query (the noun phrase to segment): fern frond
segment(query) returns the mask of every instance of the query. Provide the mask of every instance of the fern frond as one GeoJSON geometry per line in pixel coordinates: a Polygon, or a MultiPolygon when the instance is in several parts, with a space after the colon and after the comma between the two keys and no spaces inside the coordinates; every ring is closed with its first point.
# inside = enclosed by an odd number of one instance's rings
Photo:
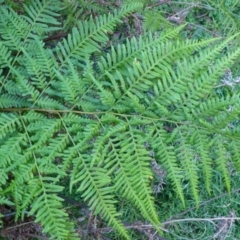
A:
{"type": "Polygon", "coordinates": [[[32,137],[32,144],[31,149],[34,150],[32,149],[36,150],[42,148],[45,144],[45,143],[49,141],[49,140],[57,131],[61,129],[61,121],[59,120],[57,121],[48,119],[43,119],[43,121],[39,121],[32,123],[29,124],[26,128],[29,133],[31,133],[32,137]],[[39,130],[39,126],[41,126],[41,131],[37,131],[39,130]]]}
{"type": "Polygon", "coordinates": [[[225,34],[229,35],[229,36],[237,31],[239,27],[240,21],[239,23],[239,18],[235,12],[236,12],[236,10],[239,6],[239,2],[237,1],[229,1],[229,2],[218,0],[216,1],[208,0],[207,3],[213,6],[213,9],[218,9],[218,12],[214,15],[213,16],[216,20],[217,21],[221,22],[222,26],[223,26],[222,29],[223,29],[225,34]]]}
{"type": "MultiPolygon", "coordinates": [[[[125,161],[124,155],[119,153],[119,145],[120,145],[118,137],[110,139],[108,147],[112,150],[107,154],[106,161],[107,166],[110,170],[109,171],[114,173],[114,180],[115,184],[116,192],[119,193],[139,209],[142,215],[149,221],[158,229],[159,227],[159,221],[156,215],[152,216],[149,210],[150,207],[148,201],[143,201],[143,198],[137,190],[135,184],[132,179],[133,176],[130,170],[133,168],[133,164],[131,162],[125,161]]],[[[148,176],[149,179],[152,176],[148,176]]]]}
{"type": "Polygon", "coordinates": [[[43,232],[47,232],[51,234],[59,239],[78,239],[76,234],[75,234],[73,229],[73,225],[68,222],[67,219],[68,216],[66,212],[62,210],[61,198],[57,197],[58,196],[50,192],[61,192],[61,188],[55,185],[54,187],[47,183],[51,179],[47,179],[41,178],[43,186],[37,194],[38,198],[35,199],[32,204],[32,208],[29,214],[30,215],[36,214],[36,221],[42,223],[44,227],[43,232]]]}
{"type": "MultiPolygon", "coordinates": [[[[206,96],[212,92],[214,84],[215,84],[223,73],[224,69],[226,69],[228,65],[233,63],[238,57],[240,53],[240,49],[233,52],[233,53],[229,52],[225,55],[219,59],[217,59],[215,63],[207,69],[209,70],[204,72],[206,73],[200,75],[200,77],[195,80],[192,84],[191,91],[190,91],[186,94],[182,94],[181,97],[178,102],[179,103],[178,108],[182,109],[186,105],[190,112],[192,108],[193,109],[196,108],[200,105],[201,99],[206,98],[206,96]],[[191,103],[190,105],[188,104],[191,103]]],[[[221,45],[218,47],[222,47],[221,45]]],[[[226,41],[225,44],[227,43],[226,41]]]]}
{"type": "MultiPolygon", "coordinates": [[[[141,139],[141,131],[138,131],[132,124],[135,119],[132,119],[129,123],[129,129],[125,133],[118,136],[118,137],[121,142],[120,158],[121,170],[122,172],[117,174],[118,181],[116,185],[117,190],[122,192],[127,195],[126,188],[121,189],[122,186],[120,174],[126,174],[131,184],[130,184],[135,194],[141,201],[143,206],[137,205],[141,211],[145,210],[144,214],[148,213],[148,219],[156,226],[159,222],[153,202],[151,195],[151,191],[149,187],[149,182],[152,176],[152,173],[149,168],[151,158],[148,151],[144,148],[144,143],[141,139]]],[[[130,194],[134,193],[130,192],[128,197],[131,199],[132,198],[130,194]]]]}
{"type": "Polygon", "coordinates": [[[181,169],[178,164],[178,163],[174,149],[174,146],[170,145],[166,145],[169,138],[168,134],[163,128],[162,124],[154,124],[152,128],[150,130],[149,138],[148,140],[155,153],[156,157],[156,160],[166,169],[168,173],[168,177],[174,187],[174,189],[184,205],[185,205],[185,203],[182,182],[183,174],[181,169]]]}
{"type": "Polygon", "coordinates": [[[6,67],[10,67],[10,69],[12,65],[11,63],[13,58],[11,57],[12,55],[11,51],[5,46],[1,40],[0,42],[0,61],[1,59],[0,63],[2,68],[6,67]]]}
{"type": "Polygon", "coordinates": [[[17,126],[21,125],[20,124],[20,121],[18,116],[13,114],[1,114],[0,125],[0,138],[2,139],[6,136],[16,131],[17,126]]]}
{"type": "Polygon", "coordinates": [[[128,235],[125,230],[123,226],[117,218],[119,216],[114,205],[115,202],[113,194],[114,190],[112,186],[109,186],[111,180],[106,171],[102,168],[90,167],[91,159],[85,155],[83,157],[76,149],[76,156],[73,156],[74,171],[72,175],[71,180],[72,184],[81,183],[77,191],[81,193],[84,200],[88,202],[91,210],[94,210],[95,214],[99,213],[108,221],[110,225],[114,226],[126,239],[129,239],[128,235]]]}
{"type": "Polygon", "coordinates": [[[223,112],[219,112],[214,118],[213,122],[212,123],[214,128],[222,129],[227,127],[234,121],[238,120],[239,116],[240,105],[239,104],[239,99],[235,99],[237,100],[230,105],[228,105],[228,108],[225,108],[223,112]]]}
{"type": "Polygon", "coordinates": [[[26,67],[27,69],[24,69],[23,73],[24,75],[25,72],[26,76],[31,76],[33,83],[38,83],[35,85],[42,89],[47,87],[46,83],[44,83],[45,81],[48,76],[51,80],[55,75],[54,68],[57,68],[57,64],[54,60],[55,57],[50,49],[45,49],[45,47],[44,43],[35,37],[34,36],[34,41],[29,44],[27,49],[23,48],[21,49],[23,54],[23,55],[20,59],[19,57],[19,62],[21,65],[26,67]],[[38,86],[39,82],[40,83],[42,84],[38,86]]]}
{"type": "Polygon", "coordinates": [[[87,20],[88,19],[90,14],[92,13],[97,14],[95,13],[102,14],[103,14],[107,12],[107,9],[105,5],[100,3],[101,2],[91,1],[77,0],[68,1],[66,0],[64,4],[66,5],[65,10],[67,17],[67,18],[64,23],[64,29],[66,29],[66,30],[71,27],[76,25],[78,21],[78,19],[85,20],[87,20]]]}
{"type": "MultiPolygon", "coordinates": [[[[1,197],[0,200],[0,204],[5,204],[9,206],[13,206],[15,204],[4,197],[1,197]]],[[[0,223],[1,223],[1,222],[0,221],[0,223]]]]}
{"type": "Polygon", "coordinates": [[[193,135],[192,137],[191,135],[191,144],[194,144],[194,146],[196,150],[196,154],[195,158],[198,163],[197,164],[202,170],[204,176],[204,180],[206,189],[210,196],[211,192],[212,168],[213,162],[210,156],[211,146],[212,142],[208,139],[205,137],[209,134],[208,132],[201,129],[195,129],[193,135]]]}
{"type": "MultiPolygon", "coordinates": [[[[88,202],[91,210],[94,210],[95,214],[100,214],[113,226],[127,239],[129,238],[127,233],[120,221],[116,218],[119,216],[114,205],[115,202],[113,194],[113,188],[110,184],[111,180],[105,168],[96,167],[95,165],[102,161],[102,157],[101,153],[106,137],[104,135],[100,135],[95,142],[98,147],[92,154],[92,158],[87,154],[81,154],[81,150],[85,149],[87,143],[92,140],[92,138],[99,134],[99,124],[92,124],[91,127],[88,124],[88,129],[85,129],[85,135],[78,144],[79,139],[72,139],[70,135],[69,136],[74,147],[68,149],[67,151],[63,152],[64,163],[65,167],[69,164],[70,160],[73,164],[73,168],[71,176],[70,189],[73,185],[80,184],[76,192],[80,192],[84,200],[88,202]]],[[[65,122],[64,126],[68,134],[71,132],[71,128],[69,131],[65,121],[68,120],[64,118],[63,121],[65,122]]],[[[93,144],[91,148],[95,145],[93,144]]]]}
{"type": "Polygon", "coordinates": [[[236,140],[235,138],[235,140],[231,142],[228,146],[228,151],[232,153],[232,154],[233,163],[235,167],[239,172],[240,168],[240,153],[238,145],[239,147],[239,140],[236,140]]]}
{"type": "Polygon", "coordinates": [[[215,160],[217,169],[222,173],[222,177],[228,192],[230,192],[231,186],[231,181],[228,168],[228,156],[227,151],[224,145],[225,145],[223,141],[225,140],[220,138],[215,137],[213,143],[217,150],[215,154],[216,154],[216,158],[215,160]]]}
{"type": "Polygon", "coordinates": [[[30,24],[31,28],[31,32],[36,33],[41,36],[45,33],[61,29],[57,26],[61,24],[57,21],[57,17],[59,16],[58,12],[62,10],[62,7],[60,2],[55,2],[53,5],[53,2],[48,0],[44,0],[40,2],[39,0],[34,0],[36,1],[32,1],[31,5],[27,6],[28,5],[24,5],[24,8],[28,16],[24,15],[23,18],[27,20],[30,24]]]}
{"type": "Polygon", "coordinates": [[[194,151],[192,147],[189,143],[189,136],[193,130],[194,129],[186,129],[179,127],[175,129],[178,133],[178,137],[175,143],[176,147],[176,151],[177,157],[179,160],[184,170],[185,175],[185,179],[189,181],[190,185],[191,191],[196,202],[197,207],[199,203],[199,198],[198,185],[199,181],[198,176],[198,168],[196,162],[196,158],[194,155],[194,151]]]}
{"type": "Polygon", "coordinates": [[[57,54],[58,58],[61,63],[59,68],[63,68],[66,64],[68,59],[72,60],[75,59],[79,61],[84,61],[85,56],[90,54],[96,51],[99,51],[100,47],[99,43],[107,42],[108,38],[107,34],[112,31],[116,24],[121,22],[120,19],[138,8],[141,4],[134,3],[136,4],[130,4],[126,7],[122,9],[119,12],[115,10],[113,14],[104,15],[100,16],[96,19],[91,18],[90,20],[86,21],[79,22],[77,28],[73,28],[72,35],[69,35],[67,40],[64,40],[63,43],[59,43],[56,49],[57,54]]]}
{"type": "Polygon", "coordinates": [[[19,49],[22,45],[22,39],[26,39],[29,33],[29,30],[31,27],[29,23],[21,17],[14,11],[10,8],[2,7],[0,9],[0,31],[2,40],[7,47],[12,50],[19,49]]]}
{"type": "MultiPolygon", "coordinates": [[[[135,103],[140,103],[143,96],[142,92],[147,92],[151,87],[154,83],[154,79],[163,78],[167,78],[167,81],[164,81],[165,79],[158,80],[160,91],[156,92],[156,96],[160,97],[162,101],[168,101],[167,103],[169,104],[168,98],[176,97],[176,93],[174,97],[170,95],[162,97],[162,92],[165,93],[168,86],[168,81],[172,82],[171,76],[174,76],[175,74],[172,68],[176,60],[188,55],[192,54],[193,49],[200,48],[209,44],[213,40],[207,40],[200,43],[196,42],[187,43],[177,42],[173,44],[169,43],[165,43],[159,44],[155,47],[147,49],[149,50],[142,53],[140,59],[135,59],[132,63],[132,67],[128,69],[128,77],[126,77],[127,81],[125,80],[123,87],[123,91],[122,95],[115,103],[111,110],[115,110],[115,106],[121,105],[125,105],[123,104],[134,101],[134,99],[128,96],[135,95],[136,100],[135,103]]],[[[119,80],[124,79],[124,75],[119,80]]],[[[117,77],[115,76],[118,80],[119,72],[117,77]]],[[[139,108],[136,104],[136,108],[139,109],[139,108]]],[[[125,107],[128,109],[129,105],[125,107]]],[[[169,87],[169,92],[171,89],[169,87]]]]}
{"type": "Polygon", "coordinates": [[[200,118],[204,118],[214,116],[220,112],[225,111],[231,106],[236,104],[237,105],[239,101],[237,94],[232,96],[224,96],[220,98],[218,97],[213,97],[209,99],[206,99],[206,101],[200,103],[199,107],[195,110],[194,110],[196,115],[202,117],[200,118]]]}
{"type": "Polygon", "coordinates": [[[161,15],[161,12],[152,10],[146,10],[144,13],[144,22],[143,27],[144,25],[145,30],[155,31],[165,29],[171,29],[175,26],[169,22],[166,18],[161,15]]]}
{"type": "Polygon", "coordinates": [[[126,70],[125,74],[122,72],[123,75],[127,75],[126,69],[131,66],[134,59],[138,59],[142,53],[151,49],[156,46],[161,42],[162,43],[170,40],[176,38],[179,33],[185,26],[183,25],[170,30],[169,29],[161,32],[160,36],[155,36],[151,33],[145,36],[141,36],[138,40],[133,37],[131,40],[127,39],[125,44],[119,44],[116,48],[112,47],[110,53],[108,53],[106,57],[101,57],[101,61],[98,62],[100,69],[102,73],[103,78],[106,72],[113,73],[117,69],[126,70]]]}
{"type": "Polygon", "coordinates": [[[231,184],[228,165],[232,161],[239,168],[239,155],[240,131],[238,126],[239,114],[239,96],[238,91],[226,92],[221,96],[215,88],[224,70],[240,56],[240,48],[221,54],[237,36],[228,37],[223,43],[218,39],[209,39],[198,41],[191,40],[183,41],[178,36],[185,25],[163,31],[160,35],[150,32],[110,48],[109,38],[122,19],[142,7],[146,2],[128,1],[119,9],[111,11],[104,10],[102,15],[83,16],[84,22],[78,14],[87,8],[91,12],[97,4],[91,1],[88,7],[84,1],[68,1],[68,9],[75,9],[78,23],[67,37],[50,48],[41,40],[45,35],[59,27],[59,12],[63,6],[61,0],[55,5],[49,0],[35,2],[25,7],[26,17],[17,14],[8,7],[0,8],[0,85],[0,190],[0,203],[9,204],[14,203],[17,214],[16,219],[23,217],[30,208],[30,215],[34,215],[36,221],[41,223],[45,232],[55,239],[75,239],[74,227],[63,207],[59,195],[63,190],[63,181],[69,178],[71,192],[84,200],[95,214],[99,214],[106,222],[117,230],[123,239],[130,239],[117,208],[123,198],[127,199],[159,232],[160,223],[151,188],[152,171],[150,166],[153,155],[157,162],[165,168],[176,195],[184,203],[184,184],[189,185],[191,196],[199,203],[199,182],[202,175],[204,179],[207,191],[211,192],[213,168],[222,173],[226,187],[229,192],[231,184]]]}
{"type": "MultiPolygon", "coordinates": [[[[229,42],[228,40],[219,45],[217,44],[214,48],[210,50],[208,49],[201,51],[201,55],[198,57],[194,56],[186,59],[182,61],[177,62],[176,71],[170,71],[167,76],[167,71],[164,75],[169,77],[157,82],[156,87],[154,88],[156,97],[155,102],[158,102],[167,106],[171,104],[176,102],[177,109],[173,112],[177,115],[177,111],[181,111],[190,103],[199,103],[200,101],[195,100],[197,96],[202,96],[206,95],[207,87],[209,87],[211,92],[213,86],[211,86],[208,78],[204,75],[200,75],[200,78],[198,78],[198,73],[201,72],[204,67],[208,67],[210,63],[222,50],[229,42]],[[203,84],[202,81],[204,82],[206,87],[200,91],[200,87],[203,84]],[[189,102],[187,96],[191,93],[192,98],[189,102]],[[197,86],[200,84],[201,84],[198,88],[197,86]],[[197,88],[196,91],[193,90],[197,88]],[[191,91],[188,90],[191,89],[191,91]]],[[[192,105],[188,109],[195,109],[192,105]]],[[[214,82],[214,80],[210,79],[214,82]]],[[[201,46],[204,47],[204,45],[201,46]]]]}
{"type": "Polygon", "coordinates": [[[21,98],[16,96],[12,96],[8,94],[2,94],[0,100],[1,98],[0,107],[2,108],[19,107],[19,108],[23,107],[30,106],[25,100],[21,98]]]}

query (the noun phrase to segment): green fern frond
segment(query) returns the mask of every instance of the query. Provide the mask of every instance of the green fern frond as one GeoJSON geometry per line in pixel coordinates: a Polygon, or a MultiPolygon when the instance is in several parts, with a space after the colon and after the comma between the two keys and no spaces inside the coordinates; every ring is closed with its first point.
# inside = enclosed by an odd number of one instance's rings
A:
{"type": "Polygon", "coordinates": [[[161,30],[167,28],[165,29],[170,29],[174,27],[174,25],[169,22],[166,18],[161,15],[161,12],[152,10],[146,10],[144,13],[144,28],[148,31],[154,31],[161,30]]]}
{"type": "Polygon", "coordinates": [[[76,155],[73,160],[74,167],[74,171],[72,175],[71,180],[72,184],[81,183],[77,191],[81,193],[84,200],[88,202],[91,210],[94,210],[95,214],[100,213],[109,223],[111,225],[116,229],[127,239],[129,239],[128,235],[121,222],[116,218],[119,216],[114,205],[115,202],[113,194],[114,189],[109,184],[111,180],[106,171],[102,168],[90,167],[91,163],[91,159],[85,155],[81,156],[77,149],[76,151],[76,155]]]}
{"type": "Polygon", "coordinates": [[[212,143],[211,140],[209,143],[209,139],[206,138],[206,135],[208,135],[208,132],[201,129],[195,129],[193,135],[192,137],[191,135],[191,141],[190,143],[194,144],[194,146],[196,150],[196,154],[195,159],[199,162],[198,164],[199,166],[202,170],[204,176],[204,180],[206,188],[207,192],[208,190],[209,196],[211,193],[212,171],[212,168],[213,162],[210,156],[211,147],[212,143]]]}
{"type": "Polygon", "coordinates": [[[31,28],[30,24],[23,18],[21,17],[14,11],[10,8],[2,7],[0,9],[0,26],[1,40],[4,41],[4,44],[11,49],[14,50],[22,46],[22,39],[26,39],[29,33],[29,29],[31,28]]]}
{"type": "Polygon", "coordinates": [[[227,151],[224,145],[225,145],[223,141],[224,141],[222,138],[222,140],[216,137],[215,136],[214,143],[214,147],[215,145],[217,150],[216,153],[216,158],[215,160],[217,169],[222,173],[222,177],[223,179],[228,192],[230,192],[231,186],[231,181],[227,164],[228,164],[228,156],[227,151]]]}
{"type": "Polygon", "coordinates": [[[240,107],[239,102],[239,98],[235,99],[236,96],[232,96],[234,97],[232,98],[236,100],[232,102],[227,106],[225,108],[221,113],[219,110],[219,113],[215,115],[215,116],[212,122],[214,128],[221,129],[225,129],[229,127],[231,123],[238,120],[239,113],[240,107]]]}
{"type": "MultiPolygon", "coordinates": [[[[136,187],[132,179],[133,173],[129,171],[132,167],[132,163],[125,160],[123,154],[120,154],[119,151],[120,150],[119,145],[120,145],[118,136],[117,138],[112,138],[109,142],[109,147],[112,150],[108,154],[106,158],[106,166],[110,169],[109,171],[114,173],[114,179],[116,192],[120,194],[129,201],[140,210],[141,214],[157,228],[155,229],[159,229],[159,221],[157,216],[151,216],[149,209],[150,207],[148,201],[143,201],[143,197],[140,195],[139,191],[136,191],[136,187]],[[121,155],[121,157],[118,156],[121,155]]],[[[148,176],[150,180],[151,176],[148,176]]]]}
{"type": "Polygon", "coordinates": [[[218,97],[213,97],[205,101],[200,103],[199,107],[195,110],[196,115],[201,116],[199,117],[204,118],[214,116],[220,112],[222,111],[226,111],[229,107],[236,104],[237,105],[239,101],[237,94],[232,96],[226,96],[220,98],[218,97]]]}
{"type": "Polygon", "coordinates": [[[163,128],[162,124],[154,124],[150,132],[148,140],[155,153],[156,157],[156,160],[166,169],[168,173],[168,177],[174,187],[174,189],[181,201],[182,201],[183,205],[185,205],[185,203],[182,182],[183,177],[183,173],[181,169],[178,164],[177,158],[174,150],[174,146],[170,145],[167,144],[169,138],[168,134],[163,128]]]}
{"type": "Polygon", "coordinates": [[[131,39],[110,48],[111,35],[124,18],[141,8],[147,2],[127,1],[118,10],[103,10],[104,14],[80,17],[79,13],[88,8],[89,12],[95,11],[96,3],[91,1],[89,7],[79,5],[82,1],[72,1],[65,10],[75,9],[78,22],[66,38],[49,48],[41,39],[46,35],[59,27],[60,13],[64,13],[62,1],[55,5],[50,1],[44,0],[25,7],[26,17],[17,14],[7,6],[0,9],[0,86],[0,190],[0,204],[14,204],[16,211],[16,221],[19,217],[24,218],[27,210],[42,225],[45,232],[53,239],[76,239],[73,223],[69,223],[69,217],[63,209],[62,200],[59,195],[63,190],[63,181],[69,180],[70,193],[75,194],[86,202],[95,215],[99,214],[108,224],[118,231],[123,239],[131,239],[121,220],[121,213],[117,211],[122,199],[126,199],[159,231],[160,223],[151,188],[152,173],[151,162],[153,157],[167,171],[168,177],[178,198],[185,204],[185,182],[189,187],[191,195],[199,204],[199,182],[203,180],[209,195],[211,191],[213,168],[222,173],[226,187],[230,192],[231,180],[229,173],[229,163],[233,162],[239,168],[239,155],[240,131],[238,126],[239,112],[239,93],[235,91],[221,96],[215,88],[225,69],[240,56],[240,47],[222,54],[237,35],[228,38],[220,43],[220,39],[192,40],[182,41],[178,34],[185,26],[167,29],[158,35],[146,31],[141,37],[131,39]],[[3,26],[6,20],[8,28],[3,26]]]}
{"type": "Polygon", "coordinates": [[[118,45],[116,48],[112,47],[110,52],[105,58],[101,56],[101,61],[98,62],[100,68],[102,73],[102,78],[107,72],[114,73],[116,69],[120,69],[126,71],[124,75],[127,75],[127,70],[126,72],[127,67],[131,66],[133,60],[139,58],[143,52],[150,50],[155,46],[159,44],[170,40],[176,38],[179,33],[184,27],[183,25],[170,30],[169,29],[162,32],[160,36],[155,36],[151,33],[145,36],[141,36],[138,40],[134,37],[130,40],[126,39],[126,44],[118,45]]]}
{"type": "MultiPolygon", "coordinates": [[[[99,51],[100,47],[99,43],[107,42],[108,38],[107,34],[112,31],[116,24],[121,22],[121,18],[125,17],[128,14],[137,9],[137,8],[142,5],[134,3],[136,4],[129,4],[127,7],[123,8],[119,11],[114,11],[114,14],[102,15],[95,19],[91,18],[90,20],[86,21],[79,22],[77,28],[73,28],[72,35],[69,35],[67,41],[65,39],[63,43],[59,43],[56,49],[57,54],[58,58],[61,63],[60,68],[65,66],[67,59],[75,59],[79,61],[84,61],[85,56],[94,52],[99,51]]],[[[75,60],[75,64],[77,63],[75,60]]]]}
{"type": "Polygon", "coordinates": [[[2,68],[7,67],[11,67],[12,65],[11,63],[13,58],[11,57],[12,55],[11,51],[9,51],[9,49],[4,45],[2,41],[0,41],[0,51],[1,55],[0,53],[1,66],[2,68]]]}
{"type": "Polygon", "coordinates": [[[28,105],[29,106],[25,100],[17,96],[12,96],[8,94],[3,94],[1,97],[0,107],[3,108],[17,107],[19,108],[24,107],[28,105]]]}
{"type": "Polygon", "coordinates": [[[225,27],[221,28],[223,29],[225,34],[230,36],[233,33],[237,32],[240,23],[239,18],[235,12],[236,12],[236,10],[239,6],[239,2],[234,0],[232,1],[224,1],[218,0],[214,1],[210,0],[207,0],[208,4],[213,6],[212,8],[215,13],[212,17],[215,18],[217,22],[221,22],[221,25],[225,27]],[[215,9],[219,10],[217,11],[217,13],[215,9]]]}
{"type": "Polygon", "coordinates": [[[240,170],[240,160],[239,162],[240,157],[240,153],[238,145],[239,144],[239,140],[233,139],[235,140],[231,142],[228,146],[228,151],[232,153],[232,157],[234,166],[235,166],[238,171],[240,170]]]}
{"type": "Polygon", "coordinates": [[[69,224],[68,220],[68,216],[65,211],[61,210],[63,205],[61,203],[62,199],[58,197],[54,194],[49,194],[52,192],[61,192],[61,188],[57,188],[56,185],[52,188],[50,184],[46,184],[49,179],[42,178],[42,182],[43,186],[41,190],[37,193],[38,198],[33,202],[33,206],[29,214],[30,215],[36,214],[36,221],[41,222],[45,227],[42,232],[51,232],[52,236],[56,236],[59,239],[78,239],[76,234],[74,233],[73,224],[69,224]]]}
{"type": "Polygon", "coordinates": [[[67,0],[64,2],[65,6],[65,10],[67,17],[64,23],[64,29],[68,29],[71,27],[76,25],[78,21],[78,19],[85,20],[87,20],[88,19],[90,14],[92,13],[97,14],[95,13],[102,14],[103,14],[107,12],[107,9],[105,5],[100,3],[101,2],[91,1],[77,0],[67,1],[67,0]]]}
{"type": "Polygon", "coordinates": [[[48,86],[46,82],[47,81],[47,77],[53,78],[55,75],[54,68],[57,68],[57,64],[54,60],[54,56],[52,52],[52,51],[45,49],[44,43],[38,39],[34,37],[34,42],[28,45],[28,49],[26,49],[22,48],[23,57],[19,58],[19,63],[23,66],[25,66],[25,69],[22,69],[22,74],[25,74],[28,78],[30,75],[35,86],[42,89],[47,87],[48,86]]]}
{"type": "MultiPolygon", "coordinates": [[[[221,58],[217,60],[211,65],[209,65],[208,70],[199,76],[199,77],[194,75],[199,72],[199,66],[203,67],[206,61],[207,57],[205,58],[204,54],[201,55],[199,59],[200,61],[197,66],[198,59],[195,59],[194,62],[196,69],[193,67],[187,68],[193,70],[193,73],[191,77],[187,77],[187,79],[193,82],[188,84],[191,91],[186,92],[181,94],[177,100],[177,109],[174,113],[178,115],[177,111],[182,111],[182,109],[187,107],[190,111],[196,108],[200,105],[202,99],[207,97],[210,92],[212,92],[213,88],[215,84],[223,73],[224,69],[226,69],[228,64],[234,63],[233,62],[239,54],[238,50],[233,53],[229,53],[221,58]],[[202,60],[203,58],[203,66],[202,64],[202,60]],[[194,81],[190,80],[193,79],[194,81]]],[[[215,50],[209,55],[210,59],[209,60],[214,58],[218,56],[219,52],[224,46],[224,45],[229,43],[227,39],[223,44],[217,45],[215,50]]],[[[184,72],[183,68],[180,72],[184,72]]],[[[210,52],[207,49],[206,52],[210,52]]]]}
{"type": "Polygon", "coordinates": [[[195,130],[193,129],[187,129],[183,127],[179,127],[175,129],[178,133],[178,138],[174,142],[176,146],[176,150],[175,151],[177,155],[177,157],[181,164],[184,170],[185,178],[189,182],[191,190],[191,191],[196,202],[197,207],[199,203],[199,198],[198,185],[199,181],[198,174],[198,168],[196,162],[196,158],[194,155],[194,151],[192,147],[189,143],[189,135],[195,130]]]}
{"type": "Polygon", "coordinates": [[[132,184],[132,187],[136,193],[137,196],[142,200],[142,204],[144,204],[145,208],[152,220],[151,222],[155,223],[155,225],[160,223],[159,222],[153,202],[153,198],[150,196],[151,191],[149,187],[149,182],[152,176],[152,173],[149,168],[151,157],[149,156],[149,152],[145,149],[144,144],[141,137],[142,133],[133,126],[132,125],[135,119],[128,122],[129,127],[128,131],[121,135],[120,139],[122,144],[121,145],[120,156],[124,159],[128,159],[127,161],[129,162],[125,168],[130,170],[129,174],[131,175],[129,177],[132,184]]]}
{"type": "Polygon", "coordinates": [[[32,2],[30,6],[24,5],[25,12],[26,12],[28,16],[24,15],[23,18],[27,20],[30,24],[32,29],[31,28],[31,32],[36,33],[41,36],[45,33],[61,29],[57,26],[61,24],[57,21],[57,17],[60,16],[58,12],[62,10],[63,6],[62,6],[61,2],[57,2],[53,3],[52,1],[46,0],[42,0],[41,2],[37,0],[33,2],[32,2]]]}
{"type": "Polygon", "coordinates": [[[17,126],[21,125],[20,124],[20,121],[18,116],[14,114],[1,114],[0,125],[0,136],[2,140],[5,136],[6,136],[16,131],[17,126]]]}
{"type": "Polygon", "coordinates": [[[9,206],[13,206],[15,204],[4,197],[1,197],[0,200],[0,204],[5,204],[9,206]]]}

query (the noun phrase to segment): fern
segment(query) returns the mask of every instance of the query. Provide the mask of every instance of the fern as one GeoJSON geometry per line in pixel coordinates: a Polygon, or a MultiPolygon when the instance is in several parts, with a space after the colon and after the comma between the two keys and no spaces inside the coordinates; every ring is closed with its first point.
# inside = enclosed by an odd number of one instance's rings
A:
{"type": "Polygon", "coordinates": [[[172,29],[173,27],[173,26],[168,20],[164,18],[160,12],[152,10],[148,10],[144,12],[145,19],[144,26],[145,29],[148,30],[154,31],[164,29],[164,28],[168,29],[172,29]]]}
{"type": "Polygon", "coordinates": [[[79,19],[79,18],[87,20],[91,14],[96,14],[96,13],[100,14],[107,13],[107,9],[105,5],[94,1],[87,1],[87,2],[83,0],[74,0],[72,1],[65,1],[65,5],[66,7],[65,9],[66,19],[64,23],[64,29],[66,30],[77,24],[77,19],[79,19]]]}
{"type": "MultiPolygon", "coordinates": [[[[62,205],[63,200],[59,195],[63,190],[63,179],[69,178],[71,193],[78,194],[96,214],[100,215],[126,239],[130,237],[121,220],[121,214],[117,209],[120,199],[127,199],[160,233],[160,222],[152,194],[151,183],[153,176],[151,168],[151,151],[157,160],[167,171],[169,179],[178,198],[185,204],[185,193],[184,184],[189,183],[192,197],[199,203],[199,183],[203,174],[207,192],[211,193],[212,174],[214,168],[221,172],[228,192],[231,186],[228,163],[232,161],[239,171],[239,129],[232,130],[231,126],[239,119],[239,93],[221,96],[215,91],[215,87],[226,68],[240,56],[240,48],[236,48],[224,55],[221,53],[238,35],[230,37],[223,41],[219,39],[192,40],[182,41],[178,34],[185,26],[172,27],[156,34],[150,31],[116,46],[108,47],[109,36],[125,17],[143,7],[136,1],[128,1],[119,9],[96,16],[85,17],[75,25],[66,38],[49,49],[42,40],[47,34],[60,28],[59,13],[71,9],[73,16],[79,15],[77,1],[72,1],[65,9],[60,1],[56,4],[46,0],[41,2],[37,1],[25,7],[26,18],[17,14],[9,7],[4,6],[0,11],[0,55],[1,81],[0,92],[0,159],[0,204],[14,206],[16,210],[15,219],[24,218],[26,211],[42,224],[43,230],[53,239],[77,239],[74,227],[62,205]],[[97,53],[101,54],[97,61],[93,58],[97,53]]],[[[95,9],[89,5],[89,12],[95,9]]]]}
{"type": "Polygon", "coordinates": [[[219,23],[221,20],[221,25],[225,27],[221,28],[224,29],[224,33],[227,35],[229,35],[236,32],[239,27],[240,22],[238,17],[236,11],[239,7],[239,2],[235,0],[223,1],[218,0],[216,1],[208,0],[206,1],[210,8],[212,8],[213,12],[212,16],[216,22],[217,23],[219,23]],[[218,11],[215,11],[215,9],[218,9],[218,11]]]}

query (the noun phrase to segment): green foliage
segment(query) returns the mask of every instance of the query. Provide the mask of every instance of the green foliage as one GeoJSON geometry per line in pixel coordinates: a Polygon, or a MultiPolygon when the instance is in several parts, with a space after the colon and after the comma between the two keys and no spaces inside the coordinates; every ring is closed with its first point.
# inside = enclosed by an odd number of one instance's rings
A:
{"type": "Polygon", "coordinates": [[[150,28],[168,24],[169,26],[169,20],[172,24],[176,24],[189,23],[188,28],[183,32],[183,36],[187,38],[196,39],[200,39],[207,36],[209,37],[216,36],[230,36],[238,31],[240,25],[239,16],[240,2],[237,0],[206,0],[196,1],[180,0],[178,1],[168,2],[168,4],[162,4],[157,7],[153,8],[150,7],[150,12],[153,12],[148,19],[152,24],[152,26],[150,22],[150,28]]]}
{"type": "MultiPolygon", "coordinates": [[[[217,94],[215,87],[226,70],[240,55],[240,48],[236,48],[222,55],[223,51],[238,36],[234,35],[222,41],[220,39],[188,40],[182,41],[178,34],[185,26],[167,28],[160,33],[148,31],[137,39],[133,38],[115,46],[103,48],[108,45],[110,36],[117,25],[122,23],[122,19],[142,8],[142,4],[135,1],[128,2],[119,9],[101,15],[86,17],[75,25],[67,37],[50,48],[42,41],[46,35],[60,29],[60,11],[72,11],[64,28],[68,30],[71,22],[86,8],[90,11],[96,11],[89,5],[84,6],[79,13],[77,0],[66,6],[60,2],[44,1],[34,1],[25,8],[25,16],[19,15],[7,6],[0,8],[0,65],[1,69],[0,86],[0,158],[0,204],[14,205],[16,209],[16,219],[24,217],[26,209],[43,225],[44,229],[53,239],[77,239],[74,228],[62,206],[62,199],[57,195],[63,191],[61,179],[69,177],[71,191],[75,188],[94,213],[99,214],[126,239],[130,238],[120,219],[121,213],[117,209],[117,196],[128,201],[159,231],[160,221],[155,206],[151,186],[153,175],[150,164],[153,152],[155,158],[167,171],[168,177],[179,199],[185,204],[184,184],[190,184],[192,198],[199,204],[199,182],[203,179],[210,195],[213,169],[219,169],[228,192],[232,184],[227,163],[231,161],[239,168],[239,153],[240,137],[238,128],[232,129],[231,124],[238,119],[240,108],[240,94],[231,92],[226,96],[217,94]]],[[[146,29],[149,22],[146,18],[146,29]]]]}
{"type": "Polygon", "coordinates": [[[210,16],[213,20],[213,22],[218,28],[220,27],[219,23],[221,23],[223,32],[227,35],[229,35],[238,31],[240,24],[240,19],[238,15],[240,7],[240,5],[239,1],[235,0],[226,0],[228,1],[216,0],[218,1],[207,0],[206,2],[211,10],[210,16]]]}

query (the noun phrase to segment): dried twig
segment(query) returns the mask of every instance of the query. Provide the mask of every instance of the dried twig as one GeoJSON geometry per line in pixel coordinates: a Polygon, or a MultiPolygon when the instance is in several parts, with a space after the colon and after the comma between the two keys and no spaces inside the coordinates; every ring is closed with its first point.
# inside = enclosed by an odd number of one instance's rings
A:
{"type": "Polygon", "coordinates": [[[229,218],[225,218],[219,222],[218,228],[216,233],[214,234],[213,239],[217,239],[222,240],[226,239],[227,236],[230,231],[231,230],[236,217],[235,212],[232,210],[229,215],[230,216],[230,220],[229,218]]]}

